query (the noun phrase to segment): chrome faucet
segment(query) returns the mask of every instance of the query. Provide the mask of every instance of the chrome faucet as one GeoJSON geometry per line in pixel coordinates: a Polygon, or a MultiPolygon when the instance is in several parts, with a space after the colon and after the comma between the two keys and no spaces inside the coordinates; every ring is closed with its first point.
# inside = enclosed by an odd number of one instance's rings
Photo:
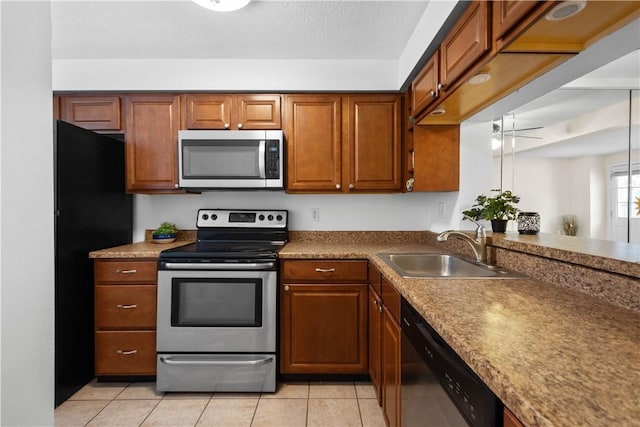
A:
{"type": "Polygon", "coordinates": [[[441,233],[437,237],[437,241],[444,242],[450,237],[454,237],[463,240],[470,244],[476,257],[476,262],[486,264],[487,260],[486,241],[486,232],[484,227],[479,223],[471,218],[465,216],[465,218],[470,220],[477,225],[476,232],[476,236],[475,240],[467,234],[460,231],[448,230],[441,233]]]}

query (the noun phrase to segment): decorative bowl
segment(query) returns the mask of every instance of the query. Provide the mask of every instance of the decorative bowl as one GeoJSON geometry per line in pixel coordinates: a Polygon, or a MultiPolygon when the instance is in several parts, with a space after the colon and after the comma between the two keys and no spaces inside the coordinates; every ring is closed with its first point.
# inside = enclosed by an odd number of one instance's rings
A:
{"type": "Polygon", "coordinates": [[[176,240],[176,235],[172,233],[169,233],[165,234],[153,234],[152,238],[155,243],[165,244],[166,243],[170,243],[176,240]]]}

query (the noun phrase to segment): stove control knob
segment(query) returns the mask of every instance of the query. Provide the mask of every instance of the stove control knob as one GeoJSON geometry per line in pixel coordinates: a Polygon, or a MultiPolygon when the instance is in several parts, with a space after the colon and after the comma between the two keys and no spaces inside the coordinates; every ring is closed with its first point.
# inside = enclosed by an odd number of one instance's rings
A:
{"type": "Polygon", "coordinates": [[[212,220],[217,220],[218,217],[217,214],[212,214],[211,217],[212,220]]]}
{"type": "Polygon", "coordinates": [[[258,218],[260,221],[264,221],[265,217],[263,214],[260,214],[258,218]]]}
{"type": "Polygon", "coordinates": [[[273,221],[274,218],[273,215],[269,214],[267,218],[268,218],[269,221],[273,221]]]}
{"type": "Polygon", "coordinates": [[[207,214],[203,214],[202,217],[202,219],[206,221],[209,217],[209,215],[207,214]]]}
{"type": "Polygon", "coordinates": [[[279,222],[283,220],[283,219],[282,215],[277,215],[276,218],[277,221],[279,222]]]}

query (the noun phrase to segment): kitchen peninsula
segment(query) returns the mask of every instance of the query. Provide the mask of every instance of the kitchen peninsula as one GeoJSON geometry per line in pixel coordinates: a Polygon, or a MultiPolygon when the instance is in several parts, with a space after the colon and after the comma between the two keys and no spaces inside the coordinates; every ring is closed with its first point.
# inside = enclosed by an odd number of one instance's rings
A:
{"type": "MultiPolygon", "coordinates": [[[[489,249],[501,266],[529,274],[542,266],[549,278],[545,280],[530,277],[509,279],[404,279],[388,266],[377,254],[392,252],[450,252],[470,255],[468,248],[459,241],[437,243],[432,232],[316,232],[292,231],[289,242],[279,253],[280,260],[367,260],[433,327],[525,426],[638,425],[640,418],[640,396],[637,386],[640,382],[640,307],[637,303],[640,276],[635,253],[638,245],[624,245],[630,258],[618,260],[620,245],[574,238],[563,245],[561,236],[525,237],[509,234],[492,237],[489,249]],[[599,287],[585,286],[579,291],[565,286],[564,269],[587,269],[593,276],[604,278],[599,287]],[[612,252],[603,251],[598,255],[579,252],[580,245],[587,248],[596,244],[609,246],[612,252]],[[563,265],[554,269],[543,263],[552,261],[563,265]],[[518,264],[509,264],[513,255],[518,264]]],[[[135,251],[144,244],[127,249],[123,247],[92,252],[91,257],[149,256],[147,250],[135,251]]],[[[572,282],[577,288],[586,279],[577,280],[575,273],[572,282]]]]}

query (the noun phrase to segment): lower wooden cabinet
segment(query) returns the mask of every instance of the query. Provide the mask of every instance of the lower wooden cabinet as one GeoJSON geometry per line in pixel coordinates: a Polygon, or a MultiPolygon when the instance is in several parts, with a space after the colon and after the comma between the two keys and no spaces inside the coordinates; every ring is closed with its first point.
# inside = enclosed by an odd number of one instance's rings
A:
{"type": "Polygon", "coordinates": [[[280,308],[280,366],[282,374],[364,374],[368,373],[367,342],[367,261],[309,260],[284,260],[281,265],[280,308]]]}
{"type": "Polygon", "coordinates": [[[382,407],[385,420],[387,426],[401,426],[401,342],[402,332],[399,322],[401,296],[395,289],[379,272],[375,267],[369,266],[369,345],[370,375],[379,403],[382,407]]]}
{"type": "Polygon", "coordinates": [[[505,407],[504,410],[504,416],[503,427],[524,427],[524,425],[509,409],[505,407]]]}
{"type": "Polygon", "coordinates": [[[152,376],[156,374],[156,304],[157,260],[147,260],[115,259],[104,260],[95,260],[95,279],[95,348],[96,352],[95,373],[97,377],[120,376],[152,376]]]}

